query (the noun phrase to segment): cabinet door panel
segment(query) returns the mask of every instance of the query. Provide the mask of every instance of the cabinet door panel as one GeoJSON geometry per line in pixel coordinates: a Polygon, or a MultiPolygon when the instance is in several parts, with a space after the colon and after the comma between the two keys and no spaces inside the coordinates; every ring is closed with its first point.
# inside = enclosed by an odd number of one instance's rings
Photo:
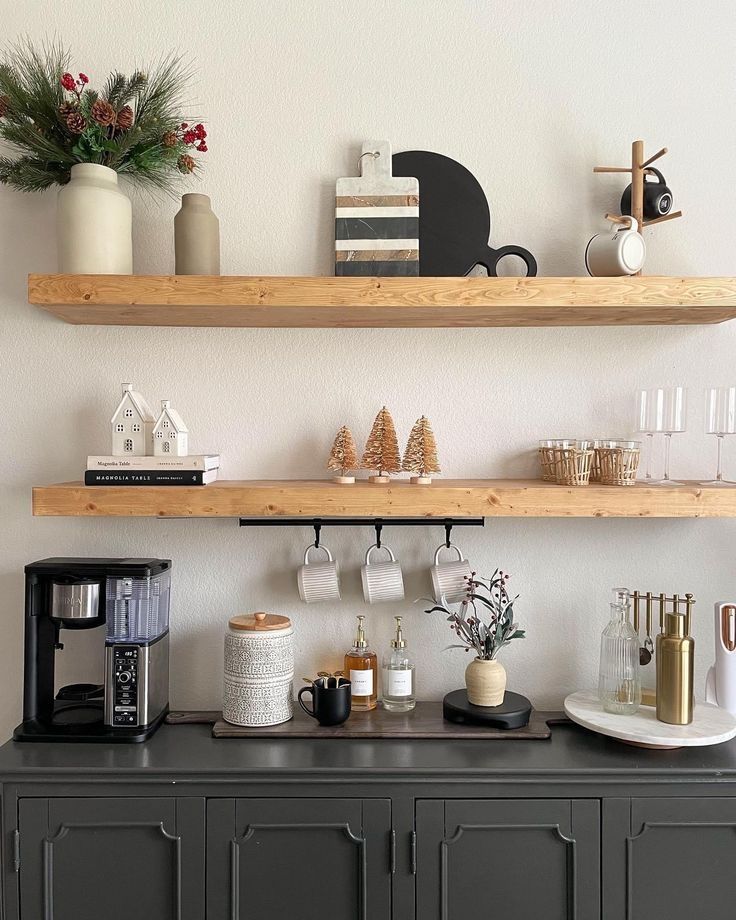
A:
{"type": "Polygon", "coordinates": [[[43,798],[23,799],[19,802],[21,920],[130,920],[131,915],[168,920],[201,920],[204,908],[204,800],[196,799],[153,798],[149,799],[43,798]]]}
{"type": "Polygon", "coordinates": [[[293,917],[302,920],[324,920],[332,917],[342,920],[387,920],[390,916],[390,862],[389,857],[390,801],[384,800],[315,799],[243,799],[211,801],[208,807],[208,920],[247,920],[264,917],[293,917]]]}
{"type": "Polygon", "coordinates": [[[552,920],[591,920],[599,915],[599,807],[597,802],[560,800],[500,800],[446,801],[417,802],[417,832],[419,844],[416,889],[418,918],[422,920],[506,920],[537,916],[552,920]]]}
{"type": "Polygon", "coordinates": [[[681,798],[677,799],[631,799],[631,832],[626,842],[626,920],[649,920],[653,917],[666,917],[670,920],[691,920],[694,916],[713,920],[734,920],[733,868],[736,863],[736,800],[728,798],[681,798]]]}

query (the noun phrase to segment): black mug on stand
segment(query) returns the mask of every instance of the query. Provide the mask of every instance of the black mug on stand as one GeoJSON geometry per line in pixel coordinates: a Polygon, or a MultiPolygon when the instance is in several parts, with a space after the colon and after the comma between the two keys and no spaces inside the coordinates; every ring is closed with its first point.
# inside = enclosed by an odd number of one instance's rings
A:
{"type": "Polygon", "coordinates": [[[305,713],[319,722],[323,726],[333,726],[343,724],[348,718],[351,711],[351,683],[348,679],[341,677],[323,677],[316,680],[308,686],[302,687],[298,694],[298,701],[305,713]],[[310,693],[312,697],[312,709],[307,708],[301,697],[306,693],[310,693]]]}

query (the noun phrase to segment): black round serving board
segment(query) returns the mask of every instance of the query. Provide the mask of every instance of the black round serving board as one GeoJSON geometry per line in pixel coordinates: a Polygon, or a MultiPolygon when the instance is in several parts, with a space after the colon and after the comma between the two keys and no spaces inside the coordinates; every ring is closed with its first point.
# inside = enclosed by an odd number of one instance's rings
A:
{"type": "Polygon", "coordinates": [[[460,163],[446,156],[428,151],[406,151],[392,155],[392,175],[416,177],[419,181],[419,274],[423,276],[465,276],[478,264],[485,266],[490,276],[497,276],[497,263],[506,255],[519,256],[527,265],[527,276],[535,276],[537,272],[536,260],[528,250],[511,245],[496,249],[489,247],[491,225],[490,210],[483,188],[470,171],[460,163]]]}
{"type": "Polygon", "coordinates": [[[463,688],[449,693],[443,699],[443,718],[451,722],[480,725],[498,729],[517,729],[527,725],[532,711],[531,703],[525,696],[506,690],[503,703],[495,707],[478,706],[470,703],[467,697],[467,690],[463,688]]]}

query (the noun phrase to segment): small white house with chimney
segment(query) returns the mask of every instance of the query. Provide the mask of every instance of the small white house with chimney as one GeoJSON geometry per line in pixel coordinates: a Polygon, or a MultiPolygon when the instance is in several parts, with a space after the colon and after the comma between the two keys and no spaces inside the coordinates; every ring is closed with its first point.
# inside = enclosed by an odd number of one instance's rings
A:
{"type": "Polygon", "coordinates": [[[151,453],[152,435],[155,420],[151,409],[142,395],[133,389],[131,383],[123,383],[121,400],[111,419],[112,456],[144,456],[151,453]]]}
{"type": "Polygon", "coordinates": [[[170,406],[170,400],[161,400],[161,409],[160,414],[153,427],[153,455],[158,456],[188,456],[188,429],[178,412],[170,406]]]}

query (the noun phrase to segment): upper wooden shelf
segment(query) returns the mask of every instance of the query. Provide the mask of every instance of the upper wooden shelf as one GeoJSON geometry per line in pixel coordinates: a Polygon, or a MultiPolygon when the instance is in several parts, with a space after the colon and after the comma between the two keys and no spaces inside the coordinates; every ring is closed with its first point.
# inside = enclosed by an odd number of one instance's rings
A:
{"type": "Polygon", "coordinates": [[[576,488],[559,486],[536,480],[438,480],[427,486],[414,485],[402,480],[384,486],[363,481],[344,486],[330,481],[221,481],[202,487],[85,486],[78,481],[33,488],[33,515],[53,516],[178,517],[382,517],[419,517],[434,518],[457,517],[644,517],[659,518],[736,517],[736,487],[712,487],[696,484],[665,486],[606,487],[598,485],[576,488]]]}
{"type": "Polygon", "coordinates": [[[28,278],[29,301],[71,324],[167,326],[246,327],[449,327],[630,325],[719,323],[736,317],[736,278],[619,277],[615,278],[559,277],[371,278],[301,277],[55,275],[32,274],[28,278]]]}

